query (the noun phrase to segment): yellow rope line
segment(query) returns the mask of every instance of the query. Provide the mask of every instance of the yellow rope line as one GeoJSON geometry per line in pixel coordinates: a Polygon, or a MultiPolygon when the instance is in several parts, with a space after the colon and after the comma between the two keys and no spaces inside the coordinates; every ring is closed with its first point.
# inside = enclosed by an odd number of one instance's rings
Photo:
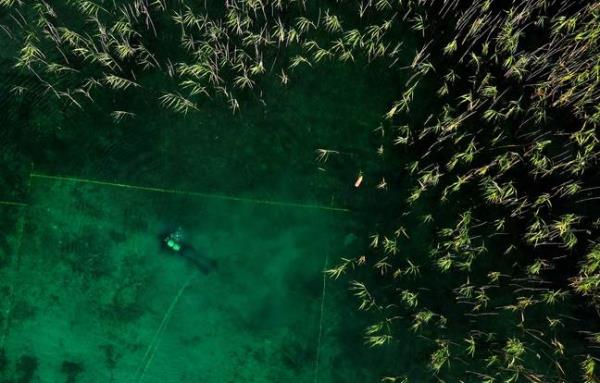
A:
{"type": "Polygon", "coordinates": [[[0,201],[0,205],[12,206],[23,207],[27,207],[28,205],[28,204],[20,202],[8,201],[0,201]]]}
{"type": "Polygon", "coordinates": [[[321,352],[321,348],[323,333],[323,325],[325,304],[326,292],[326,286],[327,276],[326,272],[328,265],[329,248],[325,256],[324,264],[322,274],[322,294],[320,306],[319,323],[317,342],[315,363],[314,370],[314,383],[319,383],[319,371],[321,352]]]}
{"type": "MultiPolygon", "coordinates": [[[[329,235],[327,241],[327,246],[325,254],[322,272],[322,293],[320,305],[319,320],[319,325],[317,337],[316,353],[314,369],[314,383],[319,383],[319,370],[320,366],[321,350],[323,334],[323,325],[325,310],[325,305],[327,282],[327,274],[326,272],[328,268],[330,251],[331,251],[331,243],[332,239],[329,235]]],[[[334,202],[333,195],[331,199],[332,206],[334,202]]]]}
{"type": "Polygon", "coordinates": [[[255,199],[216,194],[204,193],[198,192],[150,187],[111,182],[96,180],[62,176],[55,176],[36,173],[32,173],[31,177],[36,178],[53,180],[74,182],[123,188],[127,189],[182,195],[197,197],[208,198],[232,201],[271,205],[285,207],[306,208],[319,209],[340,212],[350,212],[350,209],[318,205],[276,201],[255,199]]]}
{"type": "Polygon", "coordinates": [[[142,359],[142,363],[137,369],[135,374],[137,383],[141,382],[144,377],[147,370],[153,359],[158,347],[161,337],[167,326],[171,317],[173,311],[184,291],[198,275],[198,271],[195,271],[182,286],[172,300],[168,308],[163,315],[161,322],[145,352],[145,353],[142,359]]]}

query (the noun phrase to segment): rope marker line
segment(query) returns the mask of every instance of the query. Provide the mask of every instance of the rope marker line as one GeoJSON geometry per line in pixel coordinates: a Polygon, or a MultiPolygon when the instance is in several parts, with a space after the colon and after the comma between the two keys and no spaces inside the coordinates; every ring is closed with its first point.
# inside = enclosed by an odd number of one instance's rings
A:
{"type": "Polygon", "coordinates": [[[23,207],[27,207],[28,205],[27,203],[12,201],[0,201],[0,205],[9,206],[23,207]]]}
{"type": "Polygon", "coordinates": [[[91,184],[95,185],[115,187],[133,190],[145,191],[189,196],[213,199],[269,205],[275,206],[301,208],[317,209],[331,211],[349,213],[351,209],[311,204],[305,204],[290,202],[277,201],[256,199],[198,192],[142,186],[120,183],[116,183],[98,180],[78,178],[74,177],[47,175],[32,172],[31,177],[41,179],[91,184]]]}

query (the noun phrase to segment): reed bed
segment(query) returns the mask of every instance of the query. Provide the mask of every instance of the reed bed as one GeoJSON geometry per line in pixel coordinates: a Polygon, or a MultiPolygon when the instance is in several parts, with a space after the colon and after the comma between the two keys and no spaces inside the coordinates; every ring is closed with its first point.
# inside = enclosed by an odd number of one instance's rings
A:
{"type": "MultiPolygon", "coordinates": [[[[47,92],[81,109],[101,92],[142,92],[164,107],[183,114],[198,112],[206,99],[222,99],[236,113],[246,94],[261,100],[261,82],[270,75],[285,85],[301,79],[302,72],[331,61],[382,64],[405,80],[374,133],[378,142],[373,151],[373,164],[359,173],[388,202],[383,212],[369,205],[381,223],[361,256],[343,258],[325,273],[335,279],[346,280],[359,305],[374,322],[363,332],[366,346],[392,349],[404,341],[397,336],[407,329],[429,352],[414,361],[437,382],[597,382],[600,339],[599,313],[600,283],[598,124],[600,120],[599,75],[600,2],[537,0],[496,2],[489,0],[388,0],[332,1],[318,5],[300,0],[230,0],[217,4],[165,0],[33,2],[2,0],[0,4],[11,16],[1,30],[22,45],[14,66],[36,78],[47,92]],[[142,79],[149,72],[171,80],[169,89],[155,89],[142,79]],[[178,41],[163,41],[167,31],[177,31],[178,41]]],[[[413,382],[410,371],[394,371],[381,382],[413,382]]],[[[324,166],[328,159],[341,153],[335,148],[319,148],[315,159],[324,166]]],[[[113,119],[136,118],[131,111],[114,110],[113,119]]],[[[28,92],[20,86],[14,92],[28,92]]]]}

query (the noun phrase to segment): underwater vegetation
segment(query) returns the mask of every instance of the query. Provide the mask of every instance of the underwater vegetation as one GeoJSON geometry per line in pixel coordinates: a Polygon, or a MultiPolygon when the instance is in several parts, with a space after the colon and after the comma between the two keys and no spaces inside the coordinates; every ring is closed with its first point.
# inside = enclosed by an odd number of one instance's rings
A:
{"type": "MultiPolygon", "coordinates": [[[[111,109],[113,98],[140,95],[157,105],[181,114],[202,113],[203,100],[223,100],[235,114],[247,102],[262,102],[262,82],[275,77],[282,86],[302,79],[302,72],[334,61],[354,65],[382,65],[397,74],[399,97],[389,101],[389,110],[374,128],[368,154],[362,154],[363,169],[357,169],[357,193],[370,188],[377,196],[350,207],[371,224],[370,245],[360,257],[344,257],[325,273],[346,283],[372,324],[364,330],[365,346],[390,351],[408,341],[398,336],[407,333],[427,351],[413,362],[435,382],[597,382],[600,341],[599,159],[600,1],[535,0],[513,1],[472,0],[361,0],[355,1],[251,0],[204,2],[153,0],[53,1],[1,0],[0,32],[19,48],[13,67],[25,81],[16,81],[10,91],[13,98],[42,94],[56,98],[63,107],[84,108],[96,103],[111,109]]],[[[339,148],[314,148],[318,163],[325,168],[333,158],[344,160],[339,148]]],[[[415,382],[412,371],[390,371],[381,382],[415,382]]],[[[109,109],[115,122],[137,118],[132,110],[109,109]]],[[[80,371],[68,364],[64,370],[75,377],[80,371]]]]}

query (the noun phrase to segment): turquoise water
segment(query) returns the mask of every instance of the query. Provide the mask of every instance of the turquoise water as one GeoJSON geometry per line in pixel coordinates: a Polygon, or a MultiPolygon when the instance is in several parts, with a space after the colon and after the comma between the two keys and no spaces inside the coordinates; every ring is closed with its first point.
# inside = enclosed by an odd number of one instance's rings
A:
{"type": "MultiPolygon", "coordinates": [[[[384,365],[369,367],[363,363],[379,356],[363,348],[363,318],[356,313],[345,284],[335,284],[324,278],[323,269],[341,257],[357,256],[364,247],[366,234],[359,201],[371,195],[352,186],[359,172],[369,166],[363,153],[393,91],[385,76],[376,76],[358,66],[332,63],[312,72],[303,72],[287,86],[267,85],[263,103],[249,100],[235,116],[223,103],[207,101],[200,111],[183,116],[152,107],[140,94],[101,101],[82,110],[64,106],[49,95],[4,98],[2,212],[1,284],[6,297],[2,302],[1,370],[2,382],[276,382],[365,382],[383,371],[384,365]],[[164,234],[182,227],[185,245],[194,249],[194,256],[212,258],[218,266],[205,275],[192,262],[162,247],[164,234]],[[104,102],[135,113],[137,118],[114,123],[104,102]],[[337,150],[326,163],[316,160],[318,148],[337,150]]],[[[11,77],[2,84],[5,94],[15,83],[32,80],[11,77]]],[[[11,72],[10,57],[4,57],[4,76],[11,72]]]]}
{"type": "Polygon", "coordinates": [[[323,315],[338,315],[324,312],[322,270],[330,251],[331,241],[338,242],[344,226],[342,218],[326,212],[265,206],[244,202],[234,202],[105,188],[74,183],[33,179],[29,209],[22,213],[25,221],[17,259],[5,271],[10,273],[9,323],[5,330],[2,345],[10,362],[28,355],[38,360],[35,375],[44,381],[64,381],[63,361],[77,363],[81,370],[77,381],[168,381],[274,381],[294,379],[300,381],[327,380],[326,368],[317,370],[316,353],[322,351],[324,360],[330,357],[321,347],[323,315]],[[179,224],[184,230],[185,243],[194,248],[194,256],[213,258],[218,264],[205,275],[186,259],[161,247],[161,234],[179,224]]]}

